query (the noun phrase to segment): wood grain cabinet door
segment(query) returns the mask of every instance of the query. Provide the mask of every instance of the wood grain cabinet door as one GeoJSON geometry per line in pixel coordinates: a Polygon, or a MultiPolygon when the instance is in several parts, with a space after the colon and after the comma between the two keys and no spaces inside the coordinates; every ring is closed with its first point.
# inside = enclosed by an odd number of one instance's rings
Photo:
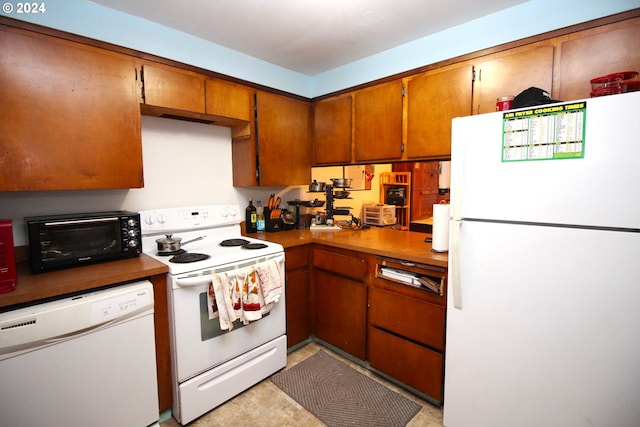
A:
{"type": "Polygon", "coordinates": [[[136,90],[136,70],[134,60],[128,57],[89,46],[35,33],[0,26],[0,114],[2,122],[0,129],[0,191],[101,189],[134,188],[143,186],[140,110],[136,90]]]}
{"type": "Polygon", "coordinates": [[[310,182],[312,149],[311,136],[311,104],[307,102],[266,92],[257,92],[257,122],[259,182],[260,186],[280,186],[308,184],[310,182]]]}
{"type": "Polygon", "coordinates": [[[590,79],[618,72],[629,71],[640,71],[640,19],[636,19],[635,24],[624,28],[592,35],[587,37],[570,40],[561,44],[560,54],[559,99],[568,101],[590,97],[591,89],[590,79]]]}
{"type": "Polygon", "coordinates": [[[314,138],[314,165],[343,164],[351,162],[352,131],[352,94],[346,95],[319,101],[313,105],[314,117],[314,130],[313,134],[314,138]]]}
{"type": "Polygon", "coordinates": [[[505,96],[515,96],[529,87],[538,87],[551,93],[553,76],[554,47],[550,44],[541,46],[518,48],[510,52],[491,55],[476,67],[476,80],[474,86],[474,114],[482,114],[496,111],[496,99],[505,96]]]}
{"type": "Polygon", "coordinates": [[[388,160],[397,160],[401,158],[402,152],[402,106],[403,102],[402,91],[403,87],[401,79],[356,91],[354,95],[355,99],[354,105],[355,123],[354,138],[356,163],[361,162],[388,160]]]}
{"type": "Polygon", "coordinates": [[[212,115],[237,119],[249,122],[253,113],[253,89],[247,86],[219,79],[214,79],[210,78],[205,81],[206,95],[206,113],[212,115]]]}
{"type": "Polygon", "coordinates": [[[188,71],[166,66],[146,64],[142,65],[142,75],[144,95],[144,103],[151,106],[162,107],[198,113],[205,113],[205,81],[204,76],[188,71]]]}
{"type": "Polygon", "coordinates": [[[409,79],[406,84],[407,121],[406,146],[406,153],[408,158],[448,157],[451,153],[451,120],[456,117],[471,115],[473,79],[473,67],[469,64],[446,67],[418,75],[409,79]]]}

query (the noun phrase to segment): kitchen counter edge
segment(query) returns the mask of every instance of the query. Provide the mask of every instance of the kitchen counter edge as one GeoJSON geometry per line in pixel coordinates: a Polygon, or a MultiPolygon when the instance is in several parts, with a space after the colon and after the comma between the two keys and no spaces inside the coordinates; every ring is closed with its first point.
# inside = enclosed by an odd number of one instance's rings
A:
{"type": "Polygon", "coordinates": [[[153,276],[168,273],[168,267],[160,262],[142,253],[139,257],[101,263],[36,274],[31,273],[26,262],[18,263],[17,267],[18,275],[16,288],[11,292],[0,294],[0,308],[29,303],[78,292],[91,291],[106,286],[140,280],[153,276]]]}
{"type": "Polygon", "coordinates": [[[388,228],[371,228],[360,230],[315,230],[307,229],[290,230],[275,232],[262,232],[247,234],[247,236],[280,244],[286,249],[297,246],[314,243],[403,260],[446,268],[448,264],[448,253],[434,252],[430,242],[425,242],[425,238],[432,236],[428,234],[409,231],[401,231],[388,228]]]}

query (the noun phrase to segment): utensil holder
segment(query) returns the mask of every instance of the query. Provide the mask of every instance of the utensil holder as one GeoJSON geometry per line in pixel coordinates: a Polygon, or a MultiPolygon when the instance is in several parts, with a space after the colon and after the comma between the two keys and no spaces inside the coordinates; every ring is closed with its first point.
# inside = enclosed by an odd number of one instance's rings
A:
{"type": "Polygon", "coordinates": [[[282,219],[280,213],[281,209],[274,209],[272,210],[267,207],[263,209],[265,220],[265,232],[275,232],[284,230],[282,219]],[[278,211],[277,217],[271,218],[273,211],[278,211]]]}

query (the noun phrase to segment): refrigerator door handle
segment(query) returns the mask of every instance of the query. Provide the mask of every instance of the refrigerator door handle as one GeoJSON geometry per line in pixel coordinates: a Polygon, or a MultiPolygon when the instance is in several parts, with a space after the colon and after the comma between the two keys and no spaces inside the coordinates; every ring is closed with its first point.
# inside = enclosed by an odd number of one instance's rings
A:
{"type": "Polygon", "coordinates": [[[450,255],[452,258],[451,269],[450,273],[451,277],[450,283],[452,283],[453,304],[455,309],[462,309],[461,298],[461,279],[460,274],[461,266],[459,240],[460,229],[463,222],[460,220],[453,220],[451,223],[451,242],[450,255]]]}

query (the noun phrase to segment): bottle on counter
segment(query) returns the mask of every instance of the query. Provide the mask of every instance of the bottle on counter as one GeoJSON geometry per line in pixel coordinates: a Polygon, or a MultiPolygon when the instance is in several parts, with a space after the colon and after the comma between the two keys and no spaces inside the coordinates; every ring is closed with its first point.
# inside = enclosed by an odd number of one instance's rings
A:
{"type": "Polygon", "coordinates": [[[265,220],[263,208],[260,200],[258,200],[257,203],[257,231],[264,231],[265,229],[265,220]]]}
{"type": "Polygon", "coordinates": [[[255,233],[258,231],[257,224],[257,211],[256,207],[252,204],[252,198],[249,199],[249,204],[246,208],[245,217],[245,227],[247,233],[255,233]]]}

